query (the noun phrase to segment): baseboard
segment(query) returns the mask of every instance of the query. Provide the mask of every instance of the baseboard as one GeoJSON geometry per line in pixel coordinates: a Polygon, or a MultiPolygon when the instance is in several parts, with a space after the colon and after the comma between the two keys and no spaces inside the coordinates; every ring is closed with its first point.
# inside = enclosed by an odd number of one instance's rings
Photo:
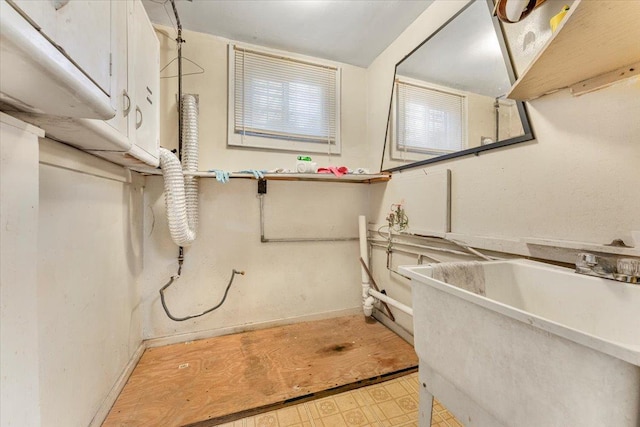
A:
{"type": "Polygon", "coordinates": [[[213,329],[149,339],[145,341],[146,347],[150,348],[203,339],[255,330],[263,329],[291,324],[325,319],[358,314],[362,312],[361,306],[352,308],[318,313],[307,315],[287,318],[241,325],[217,329],[213,329]]]}
{"type": "Polygon", "coordinates": [[[147,347],[145,341],[142,341],[132,356],[99,408],[89,425],[89,427],[97,427],[101,426],[118,397],[127,382],[129,377],[138,363],[144,352],[147,347]]]}

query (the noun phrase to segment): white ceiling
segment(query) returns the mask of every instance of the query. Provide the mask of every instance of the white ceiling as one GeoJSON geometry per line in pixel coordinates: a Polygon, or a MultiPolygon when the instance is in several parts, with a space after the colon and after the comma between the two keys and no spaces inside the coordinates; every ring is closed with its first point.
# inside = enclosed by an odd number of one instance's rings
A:
{"type": "Polygon", "coordinates": [[[491,16],[491,10],[485,1],[480,0],[473,3],[424,44],[424,45],[398,66],[398,74],[447,87],[494,97],[502,96],[510,89],[511,84],[503,56],[491,16]]]}
{"type": "MultiPolygon", "coordinates": [[[[360,66],[366,67],[412,22],[431,4],[433,0],[195,0],[191,1],[177,0],[176,5],[184,29],[212,34],[235,40],[360,66]]],[[[144,5],[152,22],[167,25],[174,25],[171,4],[164,0],[143,0],[144,5]]]]}

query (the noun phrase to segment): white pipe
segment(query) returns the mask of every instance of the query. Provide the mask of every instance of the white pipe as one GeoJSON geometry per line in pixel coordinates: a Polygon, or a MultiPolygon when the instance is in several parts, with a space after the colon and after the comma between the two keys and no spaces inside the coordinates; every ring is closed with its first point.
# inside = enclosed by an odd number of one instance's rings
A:
{"type": "Polygon", "coordinates": [[[183,172],[183,167],[189,171],[197,171],[198,163],[198,139],[197,106],[194,95],[184,95],[182,100],[183,116],[183,162],[182,166],[175,154],[165,148],[160,148],[160,163],[164,179],[165,199],[169,229],[173,241],[179,246],[188,246],[195,240],[198,223],[198,187],[197,178],[193,177],[185,179],[183,172]]]}
{"type": "Polygon", "coordinates": [[[403,312],[412,316],[413,316],[413,310],[412,308],[397,301],[391,298],[386,295],[376,291],[372,289],[369,289],[369,295],[392,306],[397,308],[403,312]]]}
{"type": "Polygon", "coordinates": [[[369,317],[372,316],[375,301],[375,297],[369,296],[363,300],[363,309],[365,316],[369,317]]]}
{"type": "MultiPolygon", "coordinates": [[[[360,256],[363,260],[368,269],[369,266],[368,246],[367,233],[367,228],[366,217],[363,215],[359,215],[359,234],[360,256]]],[[[369,278],[367,273],[364,267],[361,267],[361,279],[362,283],[369,283],[369,278]]]]}
{"type": "MultiPolygon", "coordinates": [[[[428,250],[433,250],[433,251],[450,253],[463,256],[472,256],[471,254],[457,250],[438,247],[420,244],[411,243],[394,240],[392,243],[393,245],[397,245],[416,248],[428,250]]],[[[388,240],[382,240],[370,239],[371,243],[378,243],[388,245],[388,240]]],[[[441,240],[448,241],[450,240],[442,238],[441,240]]],[[[449,242],[457,244],[456,242],[451,241],[449,242]]]]}
{"type": "MultiPolygon", "coordinates": [[[[364,315],[368,317],[372,316],[373,301],[369,300],[370,296],[369,295],[370,287],[369,278],[366,270],[362,265],[361,268],[362,299],[364,315]]],[[[359,215],[359,234],[360,256],[368,268],[369,264],[367,230],[367,224],[365,215],[359,215]]]]}
{"type": "MultiPolygon", "coordinates": [[[[377,299],[397,308],[413,317],[413,312],[412,308],[392,299],[385,295],[372,289],[369,282],[369,276],[365,268],[361,265],[362,281],[362,301],[364,314],[368,317],[372,315],[373,309],[373,305],[377,299]]],[[[366,266],[369,267],[368,245],[367,232],[367,226],[366,217],[362,215],[359,218],[359,233],[360,255],[366,266]]]]}

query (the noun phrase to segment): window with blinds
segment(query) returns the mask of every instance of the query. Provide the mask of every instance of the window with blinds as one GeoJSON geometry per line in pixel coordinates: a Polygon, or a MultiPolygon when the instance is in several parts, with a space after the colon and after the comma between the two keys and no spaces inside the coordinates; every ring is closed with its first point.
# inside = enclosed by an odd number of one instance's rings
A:
{"type": "Polygon", "coordinates": [[[229,93],[229,130],[229,144],[233,145],[290,150],[339,153],[339,69],[333,67],[234,46],[230,46],[229,93]]]}
{"type": "Polygon", "coordinates": [[[465,102],[464,96],[397,80],[396,82],[395,141],[397,151],[416,152],[430,154],[443,154],[464,149],[466,137],[465,102]]]}

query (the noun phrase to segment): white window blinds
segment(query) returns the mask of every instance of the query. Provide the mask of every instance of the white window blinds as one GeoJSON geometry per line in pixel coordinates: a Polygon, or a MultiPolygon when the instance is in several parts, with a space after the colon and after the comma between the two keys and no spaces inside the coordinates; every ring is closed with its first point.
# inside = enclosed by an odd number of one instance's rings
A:
{"type": "Polygon", "coordinates": [[[463,96],[420,86],[396,80],[397,109],[396,114],[396,142],[398,150],[431,153],[445,153],[464,149],[466,136],[465,105],[463,96]]]}
{"type": "Polygon", "coordinates": [[[233,52],[234,58],[234,117],[233,122],[234,132],[238,134],[322,144],[336,144],[338,137],[339,112],[337,87],[338,77],[338,69],[274,55],[250,50],[234,46],[233,52]]]}

